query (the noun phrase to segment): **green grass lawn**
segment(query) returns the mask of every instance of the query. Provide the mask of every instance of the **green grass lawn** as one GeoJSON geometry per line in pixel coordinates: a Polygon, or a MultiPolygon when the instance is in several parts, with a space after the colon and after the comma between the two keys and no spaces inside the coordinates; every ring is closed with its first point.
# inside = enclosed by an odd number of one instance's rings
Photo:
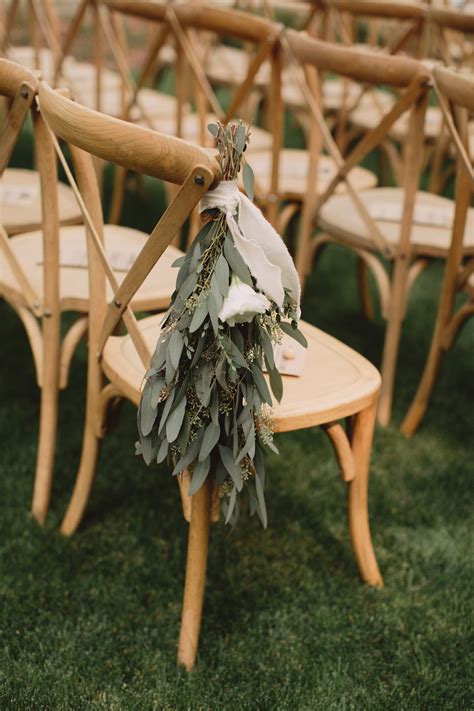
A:
{"type": "MultiPolygon", "coordinates": [[[[166,468],[148,468],[134,456],[135,411],[126,403],[118,427],[104,442],[93,495],[83,525],[73,538],[67,541],[57,532],[76,474],[81,442],[85,381],[86,348],[81,347],[73,363],[70,386],[61,396],[57,467],[50,515],[43,530],[29,516],[37,442],[38,394],[29,347],[19,320],[4,302],[0,303],[2,334],[0,393],[0,465],[2,486],[0,504],[0,707],[8,709],[103,709],[316,710],[415,709],[463,711],[474,708],[472,692],[472,576],[473,373],[474,323],[468,324],[452,352],[446,358],[429,412],[417,436],[409,442],[397,430],[419,379],[431,334],[442,270],[435,266],[424,272],[412,293],[402,339],[392,426],[376,430],[371,469],[370,508],[375,547],[386,586],[382,591],[366,587],[359,579],[346,526],[345,493],[329,443],[317,429],[276,437],[282,455],[268,457],[268,530],[263,532],[257,520],[242,518],[234,532],[218,523],[212,530],[203,625],[197,667],[190,676],[175,666],[188,529],[181,514],[177,487],[166,468]]],[[[382,319],[370,323],[361,316],[357,298],[354,258],[335,246],[326,251],[309,282],[303,306],[303,317],[345,341],[379,365],[384,331],[382,319]]],[[[125,214],[127,222],[150,229],[161,194],[152,189],[147,199],[129,196],[125,214]]]]}

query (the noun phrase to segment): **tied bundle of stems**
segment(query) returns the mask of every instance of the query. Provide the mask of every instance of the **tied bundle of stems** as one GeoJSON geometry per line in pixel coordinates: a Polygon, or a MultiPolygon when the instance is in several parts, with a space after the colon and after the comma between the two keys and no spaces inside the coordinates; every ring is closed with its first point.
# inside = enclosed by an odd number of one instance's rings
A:
{"type": "MultiPolygon", "coordinates": [[[[264,527],[268,524],[264,495],[265,477],[264,449],[268,448],[279,453],[273,442],[271,422],[272,394],[262,371],[265,363],[274,397],[280,401],[283,392],[282,381],[274,360],[273,344],[280,343],[285,332],[304,345],[304,338],[297,328],[294,304],[286,292],[282,309],[258,291],[249,269],[236,248],[223,211],[214,208],[204,216],[207,220],[186,254],[174,263],[179,270],[170,309],[164,319],[161,334],[145,381],[138,413],[139,440],[137,448],[147,463],[168,461],[173,467],[173,476],[189,469],[192,474],[189,495],[196,493],[210,475],[215,479],[222,501],[226,523],[235,524],[239,514],[239,495],[244,489],[248,492],[251,514],[257,512],[264,527]]],[[[235,181],[244,161],[243,175],[244,185],[249,198],[253,200],[253,173],[243,157],[251,133],[239,122],[230,126],[210,125],[209,130],[216,139],[224,181],[235,181]]]]}

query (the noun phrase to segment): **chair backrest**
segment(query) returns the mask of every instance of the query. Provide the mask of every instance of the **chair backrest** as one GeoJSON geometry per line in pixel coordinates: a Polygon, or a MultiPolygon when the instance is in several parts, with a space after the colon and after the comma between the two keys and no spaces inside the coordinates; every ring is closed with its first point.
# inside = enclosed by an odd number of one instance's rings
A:
{"type": "MultiPolygon", "coordinates": [[[[41,81],[38,92],[40,111],[43,119],[48,150],[56,150],[78,200],[85,222],[88,242],[90,298],[94,305],[89,332],[90,341],[99,355],[107,339],[119,321],[123,319],[145,367],[149,365],[150,353],[140,334],[135,318],[128,304],[163,252],[175,237],[204,193],[219,183],[221,172],[213,152],[123,121],[86,108],[68,99],[41,81]],[[103,246],[103,224],[99,190],[92,155],[133,171],[177,184],[180,188],[158,223],[121,284],[117,282],[103,246]],[[75,180],[59,147],[58,138],[66,142],[71,153],[76,176],[75,180]],[[107,279],[115,296],[107,309],[105,285],[107,279]]],[[[44,207],[57,233],[57,204],[54,200],[44,199],[44,207]]],[[[50,168],[53,174],[57,168],[55,162],[50,168]]]]}
{"type": "Polygon", "coordinates": [[[393,2],[389,0],[380,1],[376,0],[324,0],[327,7],[338,21],[335,25],[339,40],[346,45],[358,40],[353,32],[348,31],[346,19],[351,19],[354,24],[363,20],[368,22],[367,36],[368,42],[382,48],[389,54],[395,54],[406,49],[410,40],[414,46],[415,53],[418,57],[422,51],[423,32],[427,11],[426,5],[421,2],[393,2]],[[378,37],[379,23],[388,21],[390,25],[390,38],[383,37],[388,42],[381,45],[378,37]]]}
{"type": "MultiPolygon", "coordinates": [[[[458,270],[461,264],[463,253],[463,242],[467,232],[466,227],[467,211],[471,204],[474,193],[474,150],[469,144],[469,119],[474,113],[474,79],[457,73],[450,69],[442,67],[435,67],[433,71],[434,88],[449,131],[456,149],[457,164],[456,179],[455,211],[450,252],[448,260],[447,269],[454,272],[458,270]]],[[[474,257],[471,256],[464,264],[457,280],[457,289],[463,289],[474,272],[474,257]]],[[[465,313],[462,309],[458,312],[462,318],[465,313]]]]}
{"type": "MultiPolygon", "coordinates": [[[[254,79],[264,62],[269,61],[270,67],[269,115],[271,124],[268,128],[272,136],[272,171],[270,195],[276,195],[278,191],[279,157],[282,143],[283,125],[283,112],[281,94],[281,80],[282,58],[279,38],[283,29],[282,25],[267,18],[236,10],[224,9],[214,5],[187,3],[170,4],[165,2],[148,2],[141,0],[104,0],[111,12],[141,18],[161,25],[162,31],[150,48],[137,84],[137,89],[143,85],[153,68],[156,58],[169,34],[176,40],[177,57],[176,78],[176,93],[178,101],[177,134],[181,136],[182,108],[189,98],[186,93],[190,74],[194,79],[194,96],[200,119],[200,142],[204,145],[209,139],[206,114],[209,109],[225,124],[236,116],[253,89],[254,79]],[[225,110],[221,104],[206,75],[206,53],[201,50],[208,45],[202,34],[212,33],[223,39],[238,40],[252,47],[252,53],[244,81],[235,89],[225,110]]],[[[269,211],[275,206],[271,203],[269,211]]]]}
{"type": "Polygon", "coordinates": [[[410,112],[409,130],[404,149],[402,185],[404,189],[404,204],[401,219],[401,231],[398,250],[409,251],[415,193],[419,186],[422,166],[423,127],[428,98],[430,75],[426,67],[416,60],[407,57],[385,56],[375,52],[365,52],[316,40],[305,33],[300,33],[288,30],[283,41],[286,51],[297,63],[314,67],[317,71],[326,71],[368,85],[379,85],[399,90],[399,96],[383,114],[377,126],[366,133],[344,159],[336,145],[322,115],[320,108],[307,86],[301,86],[309,107],[310,113],[321,131],[326,148],[333,157],[337,167],[337,172],[322,195],[315,202],[315,216],[342,180],[372,239],[373,246],[389,257],[394,255],[393,248],[389,245],[352,185],[349,174],[350,170],[361,162],[368,153],[386,140],[392,125],[406,112],[410,112]]]}
{"type": "Polygon", "coordinates": [[[461,66],[467,61],[472,61],[472,54],[474,39],[474,14],[445,7],[433,6],[429,8],[428,17],[429,23],[432,30],[432,54],[439,54],[446,65],[454,65],[461,66]],[[471,41],[471,52],[466,55],[464,46],[466,37],[471,41]],[[460,37],[460,41],[455,40],[460,37]]]}

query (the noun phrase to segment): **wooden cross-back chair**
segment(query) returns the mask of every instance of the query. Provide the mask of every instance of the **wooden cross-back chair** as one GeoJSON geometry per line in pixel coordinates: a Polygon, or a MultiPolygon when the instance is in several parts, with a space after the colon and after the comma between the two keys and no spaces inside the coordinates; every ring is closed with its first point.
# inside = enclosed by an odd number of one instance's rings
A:
{"type": "MultiPolygon", "coordinates": [[[[142,387],[161,328],[162,316],[153,316],[136,321],[128,307],[131,298],[205,192],[217,185],[221,177],[214,153],[197,146],[101,115],[71,102],[42,84],[39,91],[42,116],[53,131],[69,144],[75,166],[77,182],[85,205],[84,216],[88,229],[90,287],[95,306],[89,330],[88,395],[82,455],[74,491],[61,528],[65,535],[72,535],[81,521],[92,487],[99,442],[104,433],[104,420],[109,402],[125,397],[138,406],[142,387]],[[93,185],[94,176],[90,154],[177,184],[179,190],[120,286],[110,278],[110,269],[102,249],[102,222],[93,185]],[[128,336],[113,336],[114,329],[122,318],[128,330],[128,336]],[[114,291],[110,301],[105,298],[105,276],[114,291]]],[[[304,371],[298,379],[283,375],[285,393],[282,403],[272,409],[273,428],[281,432],[319,425],[326,431],[334,447],[349,492],[348,503],[351,538],[362,578],[374,587],[383,585],[371,542],[367,503],[369,463],[380,377],[376,369],[362,357],[338,341],[308,324],[302,325],[309,344],[304,371]],[[348,420],[347,434],[338,420],[348,420]]],[[[184,516],[190,523],[185,588],[177,661],[191,671],[195,664],[203,602],[210,521],[218,519],[217,490],[210,477],[191,498],[187,495],[190,474],[179,477],[184,516]]]]}
{"type": "MultiPolygon", "coordinates": [[[[16,311],[24,325],[31,347],[35,365],[37,381],[41,391],[39,438],[32,509],[34,516],[42,524],[48,509],[53,474],[59,390],[67,386],[69,369],[76,346],[87,330],[87,315],[90,303],[87,276],[86,236],[83,224],[66,225],[61,222],[63,208],[61,198],[65,188],[82,224],[82,213],[72,189],[58,182],[56,166],[53,161],[44,127],[32,102],[38,86],[38,79],[25,69],[7,60],[0,60],[0,93],[14,98],[10,119],[5,128],[6,141],[1,150],[2,163],[11,151],[13,134],[28,105],[32,107],[31,113],[38,170],[36,177],[40,207],[39,224],[30,225],[29,230],[10,238],[1,220],[9,218],[10,208],[0,210],[0,238],[2,257],[0,268],[0,294],[16,311]],[[61,315],[67,311],[77,312],[78,316],[61,339],[61,315]]],[[[170,247],[159,271],[160,283],[156,282],[157,273],[143,286],[132,306],[143,311],[167,308],[174,286],[174,273],[170,264],[182,253],[170,247]]],[[[146,235],[136,230],[106,225],[105,232],[107,247],[111,253],[117,280],[122,280],[128,262],[146,241],[146,235]]],[[[2,201],[6,200],[16,183],[1,180],[2,201]]]]}
{"type": "MultiPolygon", "coordinates": [[[[382,361],[382,387],[378,420],[386,425],[390,418],[401,329],[410,291],[417,277],[432,259],[447,257],[449,248],[452,204],[446,198],[419,191],[423,155],[424,119],[428,101],[430,74],[423,65],[410,58],[385,57],[331,45],[288,31],[287,38],[293,55],[302,63],[367,83],[391,85],[400,89],[400,97],[375,128],[364,135],[344,160],[327,129],[321,121],[320,109],[308,93],[309,109],[318,117],[327,147],[335,157],[339,167],[327,190],[316,199],[308,193],[296,262],[299,273],[303,279],[316,251],[329,243],[345,245],[354,251],[372,272],[379,291],[382,315],[387,322],[382,361]],[[410,112],[408,136],[404,146],[403,173],[400,187],[375,188],[358,194],[349,187],[345,194],[335,194],[335,190],[341,181],[346,181],[347,172],[384,140],[396,120],[406,111],[410,112]],[[311,224],[317,224],[323,232],[310,243],[311,224]],[[390,270],[384,265],[388,259],[390,270]]],[[[367,290],[363,291],[367,313],[370,304],[367,290]]],[[[468,231],[467,241],[474,240],[474,230],[468,231]]]]}
{"type": "Polygon", "coordinates": [[[431,344],[424,370],[415,397],[403,422],[401,428],[405,435],[412,436],[420,425],[428,406],[443,354],[452,347],[461,328],[469,317],[474,316],[474,248],[472,233],[474,229],[473,208],[474,183],[473,152],[469,145],[468,127],[469,117],[474,116],[474,78],[460,75],[449,69],[438,67],[434,69],[435,89],[446,117],[446,122],[456,148],[457,158],[457,172],[454,216],[451,243],[446,261],[443,282],[431,344]],[[459,294],[463,296],[461,303],[456,303],[456,298],[459,294]]]}
{"type": "Polygon", "coordinates": [[[430,6],[428,13],[428,19],[431,32],[431,54],[440,57],[447,66],[455,66],[459,68],[466,66],[474,72],[474,13],[460,11],[450,7],[430,6]],[[466,52],[466,46],[469,46],[469,52],[466,52]]]}
{"type": "MultiPolygon", "coordinates": [[[[150,49],[137,84],[141,87],[149,77],[157,57],[170,33],[176,42],[176,91],[178,110],[175,119],[163,120],[155,117],[150,125],[162,133],[178,136],[203,145],[210,145],[213,140],[207,129],[209,123],[219,120],[225,124],[241,110],[253,89],[254,78],[267,60],[270,65],[270,105],[268,113],[271,118],[271,124],[268,131],[252,126],[251,150],[272,149],[270,192],[256,190],[263,207],[267,208],[270,218],[276,214],[276,207],[273,198],[277,191],[279,159],[282,129],[282,114],[280,88],[281,60],[278,37],[282,29],[281,25],[259,16],[209,5],[188,3],[172,5],[162,2],[149,3],[138,0],[105,0],[111,12],[143,18],[162,27],[150,49]],[[211,33],[219,37],[237,40],[253,46],[254,50],[242,83],[234,89],[227,108],[223,108],[206,74],[206,51],[202,52],[201,33],[211,33]],[[190,98],[194,98],[197,111],[193,113],[184,111],[188,105],[190,98]],[[194,97],[190,96],[190,76],[194,87],[194,97]]],[[[114,221],[119,219],[125,179],[123,173],[117,173],[117,177],[112,216],[114,221]]],[[[205,51],[209,44],[206,37],[203,43],[205,51]]]]}
{"type": "MultiPolygon", "coordinates": [[[[13,152],[30,111],[36,92],[38,81],[38,75],[6,59],[0,59],[0,95],[7,100],[7,111],[0,129],[0,177],[2,188],[2,200],[0,217],[3,229],[10,237],[23,232],[41,228],[41,202],[39,173],[34,170],[8,167],[13,152]]],[[[58,184],[59,200],[59,218],[62,224],[76,224],[81,222],[81,216],[70,189],[65,184],[58,184]]]]}
{"type": "Polygon", "coordinates": [[[55,60],[59,54],[59,24],[52,0],[6,0],[4,11],[4,25],[1,29],[0,44],[0,55],[22,64],[31,69],[39,69],[48,80],[52,78],[55,60]],[[11,40],[20,18],[26,21],[30,42],[28,46],[13,46],[11,40]]]}

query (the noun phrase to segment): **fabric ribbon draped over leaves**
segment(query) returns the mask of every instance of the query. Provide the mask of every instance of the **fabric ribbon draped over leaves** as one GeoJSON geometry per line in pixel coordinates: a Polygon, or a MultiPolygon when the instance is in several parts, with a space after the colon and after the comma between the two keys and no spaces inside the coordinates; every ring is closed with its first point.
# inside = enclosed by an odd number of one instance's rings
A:
{"type": "MultiPolygon", "coordinates": [[[[244,488],[248,492],[251,513],[257,512],[264,526],[268,523],[264,496],[265,476],[264,449],[269,448],[276,452],[271,425],[272,394],[279,401],[284,387],[273,356],[273,344],[281,342],[284,332],[305,345],[304,337],[297,327],[300,311],[300,283],[290,255],[281,238],[250,199],[238,191],[237,178],[250,132],[241,123],[230,126],[211,125],[209,129],[216,139],[224,179],[216,189],[207,193],[199,207],[208,220],[191,245],[187,254],[175,263],[179,270],[171,305],[163,321],[161,334],[144,384],[138,415],[139,442],[137,448],[147,462],[168,460],[176,476],[186,469],[192,472],[189,494],[193,495],[211,475],[219,489],[227,522],[235,523],[239,514],[239,495],[244,488]],[[263,372],[264,365],[268,373],[269,386],[263,372]]],[[[253,173],[245,162],[243,176],[247,194],[253,198],[253,173]]]]}

